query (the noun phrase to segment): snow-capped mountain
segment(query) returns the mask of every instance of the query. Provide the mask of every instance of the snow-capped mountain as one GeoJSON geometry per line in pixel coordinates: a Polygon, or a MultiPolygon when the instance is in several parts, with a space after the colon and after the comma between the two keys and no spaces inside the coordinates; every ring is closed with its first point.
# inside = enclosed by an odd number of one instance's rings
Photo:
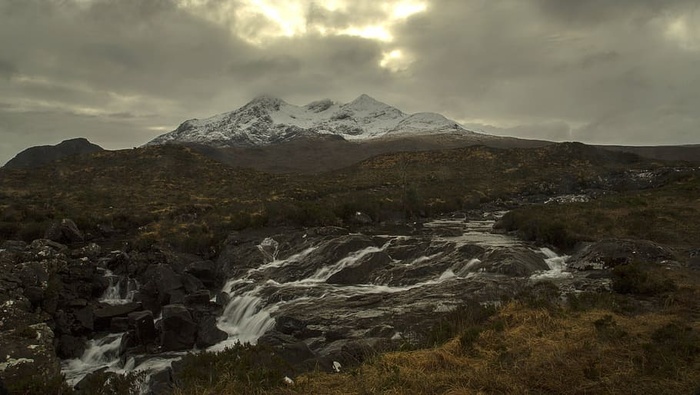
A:
{"type": "Polygon", "coordinates": [[[337,135],[349,140],[370,139],[389,135],[412,134],[445,133],[474,134],[455,122],[435,113],[406,114],[395,108],[363,94],[348,104],[340,104],[327,99],[313,102],[301,107],[290,104],[278,98],[267,96],[260,96],[235,111],[221,114],[205,119],[193,119],[185,121],[176,130],[159,136],[146,145],[153,145],[171,143],[195,143],[219,147],[232,147],[263,146],[285,141],[304,136],[327,135],[337,135]]]}

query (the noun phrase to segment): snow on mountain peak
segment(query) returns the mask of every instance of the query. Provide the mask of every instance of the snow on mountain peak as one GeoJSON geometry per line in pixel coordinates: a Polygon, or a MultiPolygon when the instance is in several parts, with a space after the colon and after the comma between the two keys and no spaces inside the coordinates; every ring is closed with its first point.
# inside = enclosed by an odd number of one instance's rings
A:
{"type": "Polygon", "coordinates": [[[290,104],[281,99],[267,95],[258,96],[242,107],[234,111],[217,115],[206,119],[194,119],[183,122],[175,131],[159,136],[146,145],[153,145],[169,143],[195,143],[223,147],[250,146],[262,146],[290,140],[302,136],[309,136],[325,134],[337,135],[346,139],[357,140],[380,137],[385,135],[406,133],[417,134],[425,134],[433,132],[453,132],[467,134],[473,133],[439,114],[430,113],[406,114],[396,108],[381,102],[363,93],[350,103],[340,104],[327,99],[312,102],[301,107],[290,104]]]}

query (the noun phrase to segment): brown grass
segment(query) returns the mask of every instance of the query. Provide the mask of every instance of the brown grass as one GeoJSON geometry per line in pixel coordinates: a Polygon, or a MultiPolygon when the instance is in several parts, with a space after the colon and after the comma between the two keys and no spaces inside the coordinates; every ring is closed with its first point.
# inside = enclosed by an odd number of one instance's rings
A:
{"type": "MultiPolygon", "coordinates": [[[[652,313],[631,317],[600,310],[595,310],[577,314],[569,313],[555,313],[542,309],[532,309],[514,301],[504,307],[492,320],[504,322],[503,330],[491,329],[483,331],[474,346],[474,352],[464,354],[457,338],[436,349],[386,354],[352,371],[339,374],[313,373],[298,378],[295,386],[271,391],[276,394],[482,394],[498,393],[519,394],[547,393],[556,394],[597,394],[601,393],[624,394],[672,394],[693,393],[700,381],[699,360],[668,377],[650,374],[644,368],[647,359],[643,345],[652,342],[651,334],[673,321],[677,317],[664,313],[652,313]],[[618,335],[611,337],[602,336],[595,323],[607,321],[618,335]]],[[[700,329],[695,322],[694,330],[700,329]]]]}

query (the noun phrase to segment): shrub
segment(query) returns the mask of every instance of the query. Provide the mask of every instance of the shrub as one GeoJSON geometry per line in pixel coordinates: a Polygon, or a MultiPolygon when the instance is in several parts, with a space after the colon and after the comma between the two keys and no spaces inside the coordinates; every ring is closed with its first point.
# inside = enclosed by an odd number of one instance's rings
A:
{"type": "Polygon", "coordinates": [[[649,275],[649,267],[639,262],[631,262],[633,263],[617,266],[612,270],[613,278],[612,288],[616,292],[623,294],[653,295],[676,290],[677,288],[674,282],[669,279],[661,279],[653,277],[649,275]]]}
{"type": "MultiPolygon", "coordinates": [[[[481,331],[480,327],[484,323],[497,311],[497,307],[490,305],[482,305],[476,301],[470,300],[453,311],[447,314],[439,320],[427,331],[422,342],[424,347],[432,347],[443,344],[454,337],[473,330],[481,331]]],[[[470,344],[469,335],[466,335],[465,341],[470,344]]]]}
{"type": "Polygon", "coordinates": [[[176,370],[175,380],[179,393],[186,394],[197,393],[197,389],[206,388],[212,389],[216,393],[223,392],[240,393],[252,393],[278,386],[283,383],[284,373],[290,369],[287,363],[283,360],[269,347],[239,343],[218,353],[204,352],[197,354],[187,354],[182,360],[176,370]]]}
{"type": "Polygon", "coordinates": [[[661,376],[674,375],[678,375],[685,369],[689,369],[700,354],[700,336],[696,330],[679,322],[672,322],[654,331],[652,335],[652,341],[644,345],[644,355],[645,355],[643,368],[647,373],[656,374],[661,376]]]}

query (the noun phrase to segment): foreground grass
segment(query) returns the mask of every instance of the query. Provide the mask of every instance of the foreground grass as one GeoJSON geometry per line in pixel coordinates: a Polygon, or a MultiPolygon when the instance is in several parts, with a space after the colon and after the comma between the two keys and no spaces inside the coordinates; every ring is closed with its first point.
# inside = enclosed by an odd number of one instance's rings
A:
{"type": "MultiPolygon", "coordinates": [[[[208,373],[208,381],[191,381],[176,390],[176,394],[427,394],[486,394],[497,393],[520,394],[536,393],[561,394],[691,394],[700,389],[700,272],[682,269],[671,269],[646,264],[636,266],[645,275],[675,286],[641,290],[630,288],[623,294],[608,293],[567,295],[564,303],[551,284],[542,283],[489,315],[466,308],[452,316],[452,334],[447,342],[436,347],[377,355],[359,366],[340,373],[313,372],[297,377],[293,385],[284,385],[282,374],[265,370],[264,380],[259,381],[261,364],[249,375],[240,371],[208,373]]],[[[629,279],[628,275],[615,275],[615,281],[629,279]]],[[[236,361],[246,360],[236,355],[236,361]]]]}

